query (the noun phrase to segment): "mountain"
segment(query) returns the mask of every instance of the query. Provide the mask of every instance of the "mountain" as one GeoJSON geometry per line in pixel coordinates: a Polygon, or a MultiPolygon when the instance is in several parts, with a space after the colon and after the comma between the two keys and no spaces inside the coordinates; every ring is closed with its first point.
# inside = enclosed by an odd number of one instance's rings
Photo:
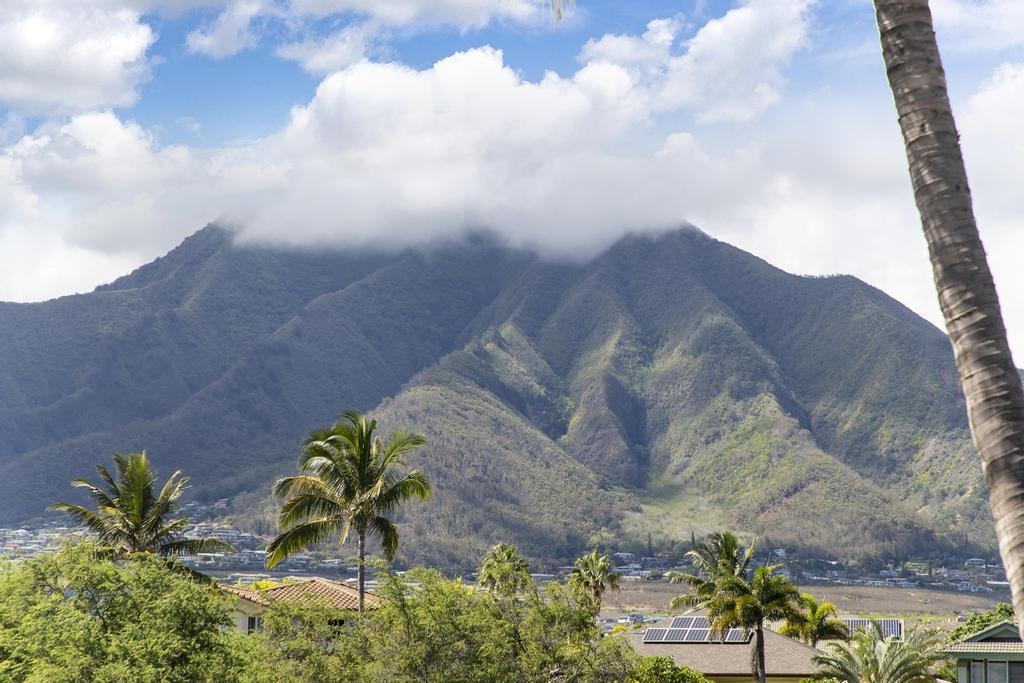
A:
{"type": "Polygon", "coordinates": [[[532,557],[564,562],[597,538],[679,540],[723,526],[769,536],[773,542],[846,559],[921,553],[960,545],[994,547],[985,490],[970,441],[948,342],[941,332],[888,296],[850,276],[800,278],[693,229],[626,238],[587,263],[554,262],[483,236],[401,252],[304,251],[235,246],[228,231],[210,225],[165,256],[94,292],[33,304],[0,305],[0,524],[38,516],[48,502],[73,498],[68,480],[88,475],[113,452],[146,449],[162,474],[184,470],[198,499],[233,497],[235,514],[258,527],[270,517],[269,486],[276,477],[293,471],[301,437],[350,408],[373,412],[386,430],[401,426],[425,432],[430,442],[411,459],[436,485],[431,502],[410,505],[402,517],[404,560],[468,567],[496,540],[515,542],[532,557]]]}

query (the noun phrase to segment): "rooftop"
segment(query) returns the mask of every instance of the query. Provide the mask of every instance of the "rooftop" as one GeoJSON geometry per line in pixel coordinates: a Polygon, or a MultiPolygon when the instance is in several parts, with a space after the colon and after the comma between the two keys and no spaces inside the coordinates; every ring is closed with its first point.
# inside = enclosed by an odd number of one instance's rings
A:
{"type": "MultiPolygon", "coordinates": [[[[637,653],[648,656],[668,656],[678,665],[691,667],[707,676],[750,676],[750,657],[752,642],[721,643],[717,640],[694,643],[643,643],[643,630],[627,634],[627,640],[637,653]]],[[[812,660],[820,651],[767,629],[764,633],[766,664],[769,679],[776,676],[805,677],[815,673],[820,669],[812,660]]],[[[665,629],[672,623],[668,621],[653,625],[665,629]]]]}
{"type": "MultiPolygon", "coordinates": [[[[301,602],[315,602],[327,604],[338,609],[349,610],[358,610],[358,590],[341,583],[318,577],[309,580],[262,590],[219,584],[220,588],[230,593],[264,606],[269,605],[276,600],[294,603],[301,602]]],[[[371,609],[379,606],[381,600],[377,595],[367,592],[365,596],[366,607],[371,609]]]]}

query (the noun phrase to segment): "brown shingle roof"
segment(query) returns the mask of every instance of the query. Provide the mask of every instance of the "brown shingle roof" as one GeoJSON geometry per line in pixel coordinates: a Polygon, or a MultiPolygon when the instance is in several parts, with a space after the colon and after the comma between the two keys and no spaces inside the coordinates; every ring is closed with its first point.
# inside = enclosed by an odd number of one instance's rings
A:
{"type": "MultiPolygon", "coordinates": [[[[297,583],[284,585],[260,591],[233,586],[219,585],[222,589],[261,605],[269,605],[271,601],[279,600],[287,602],[318,602],[325,603],[337,609],[350,610],[358,610],[358,590],[341,583],[317,577],[309,580],[297,583]]],[[[365,592],[365,608],[372,609],[378,607],[381,599],[373,593],[365,592]]]]}
{"type": "MultiPolygon", "coordinates": [[[[627,639],[635,651],[641,655],[670,657],[677,665],[687,666],[708,676],[750,675],[753,640],[748,644],[711,642],[691,643],[643,643],[643,630],[627,634],[627,639]]],[[[773,676],[804,677],[810,676],[818,671],[819,667],[813,663],[813,657],[821,652],[799,642],[766,629],[764,633],[767,675],[770,680],[773,676]]]]}

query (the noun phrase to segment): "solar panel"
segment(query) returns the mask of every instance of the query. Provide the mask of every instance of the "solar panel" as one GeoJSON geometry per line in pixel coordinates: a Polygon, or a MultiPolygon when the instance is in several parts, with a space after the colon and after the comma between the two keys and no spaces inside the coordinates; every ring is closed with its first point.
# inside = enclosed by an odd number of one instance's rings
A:
{"type": "Polygon", "coordinates": [[[709,623],[705,617],[697,616],[677,617],[673,619],[668,627],[649,628],[644,632],[643,643],[706,643],[750,643],[753,633],[737,628],[728,629],[722,638],[718,635],[712,635],[709,623]]]}
{"type": "Polygon", "coordinates": [[[644,631],[643,643],[661,642],[668,630],[664,628],[649,628],[644,631]]]}
{"type": "Polygon", "coordinates": [[[730,643],[742,643],[749,642],[752,636],[751,632],[745,632],[741,629],[728,629],[730,630],[726,633],[725,642],[730,643]]]}
{"type": "Polygon", "coordinates": [[[684,642],[701,642],[709,640],[709,629],[705,628],[701,628],[699,629],[689,629],[687,632],[687,640],[684,642]]]}

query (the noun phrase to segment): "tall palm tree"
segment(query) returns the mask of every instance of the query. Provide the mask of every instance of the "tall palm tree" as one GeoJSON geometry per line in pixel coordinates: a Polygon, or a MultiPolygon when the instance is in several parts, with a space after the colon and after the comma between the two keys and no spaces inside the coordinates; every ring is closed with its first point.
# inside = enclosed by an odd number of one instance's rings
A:
{"type": "Polygon", "coordinates": [[[750,564],[755,551],[755,544],[744,547],[736,536],[729,532],[714,533],[685,555],[695,568],[695,573],[676,573],[669,578],[672,582],[688,584],[690,592],[677,597],[669,604],[673,609],[681,606],[705,610],[712,634],[722,637],[729,628],[742,628],[752,630],[755,636],[751,660],[752,673],[760,683],[765,682],[764,625],[765,621],[788,620],[795,621],[800,613],[800,594],[787,578],[774,573],[775,566],[762,566],[750,573],[750,564]]]}
{"type": "Polygon", "coordinates": [[[874,0],[883,56],[905,143],[913,189],[931,259],[936,289],[951,343],[966,404],[972,436],[985,473],[1000,550],[1011,587],[1016,615],[1024,636],[1024,503],[1024,392],[1009,349],[997,295],[973,213],[972,201],[927,0],[874,0]]]}
{"type": "Polygon", "coordinates": [[[850,634],[846,623],[837,618],[837,608],[831,603],[826,601],[818,602],[810,593],[805,593],[800,596],[802,605],[805,611],[797,617],[787,620],[780,632],[789,637],[797,638],[813,647],[817,647],[818,642],[822,640],[848,640],[850,634]]]}
{"type": "Polygon", "coordinates": [[[422,472],[414,470],[401,474],[397,471],[404,463],[404,455],[427,442],[423,435],[397,431],[383,441],[375,434],[377,422],[354,411],[348,411],[331,429],[316,431],[307,438],[299,462],[300,475],[280,479],[275,483],[274,494],[283,500],[278,523],[283,530],[268,547],[266,565],[271,568],[290,555],[317,544],[337,534],[343,544],[354,530],[358,544],[358,577],[359,611],[364,609],[365,583],[365,543],[367,535],[377,539],[387,560],[393,560],[397,551],[399,538],[397,527],[388,517],[404,502],[412,498],[427,499],[430,493],[430,485],[422,472]]]}
{"type": "Polygon", "coordinates": [[[878,622],[872,622],[870,627],[858,630],[850,643],[838,643],[831,645],[831,651],[814,657],[814,662],[824,668],[813,678],[844,683],[922,683],[935,680],[929,673],[929,669],[942,658],[939,648],[942,640],[935,631],[916,628],[908,632],[905,641],[898,641],[891,637],[886,639],[878,622]]]}
{"type": "Polygon", "coordinates": [[[145,452],[113,455],[116,476],[112,476],[104,466],[97,465],[96,470],[102,481],[99,486],[81,478],[71,481],[72,486],[86,489],[96,505],[96,511],[78,505],[60,502],[48,506],[48,510],[65,512],[98,536],[101,544],[123,554],[146,552],[164,556],[194,554],[200,552],[234,551],[232,546],[220,540],[184,538],[183,534],[190,521],[187,517],[171,519],[177,507],[177,502],[186,489],[189,479],[176,471],[165,483],[158,494],[154,496],[154,488],[157,478],[145,452]]]}
{"type": "Polygon", "coordinates": [[[478,570],[477,584],[487,590],[488,594],[502,596],[512,596],[535,587],[534,583],[529,571],[529,565],[524,557],[518,551],[517,546],[500,543],[491,548],[482,561],[478,570]]]}
{"type": "Polygon", "coordinates": [[[752,674],[759,683],[765,683],[766,679],[764,632],[765,622],[794,619],[800,612],[801,604],[799,592],[785,576],[774,573],[775,566],[759,566],[749,580],[740,575],[723,578],[717,582],[717,592],[701,606],[705,607],[712,633],[721,637],[728,628],[742,628],[755,633],[751,661],[752,674]]]}
{"type": "Polygon", "coordinates": [[[671,573],[670,582],[687,584],[690,589],[689,593],[676,597],[669,605],[673,609],[685,606],[698,607],[717,592],[719,582],[730,577],[745,577],[747,573],[755,551],[754,541],[747,547],[743,546],[737,536],[730,532],[716,532],[684,555],[694,567],[696,573],[671,573]]]}
{"type": "Polygon", "coordinates": [[[604,592],[609,589],[615,591],[619,590],[620,573],[613,571],[613,563],[608,555],[599,555],[596,547],[592,552],[577,559],[570,574],[568,585],[571,590],[589,603],[595,614],[600,612],[604,592]]]}

